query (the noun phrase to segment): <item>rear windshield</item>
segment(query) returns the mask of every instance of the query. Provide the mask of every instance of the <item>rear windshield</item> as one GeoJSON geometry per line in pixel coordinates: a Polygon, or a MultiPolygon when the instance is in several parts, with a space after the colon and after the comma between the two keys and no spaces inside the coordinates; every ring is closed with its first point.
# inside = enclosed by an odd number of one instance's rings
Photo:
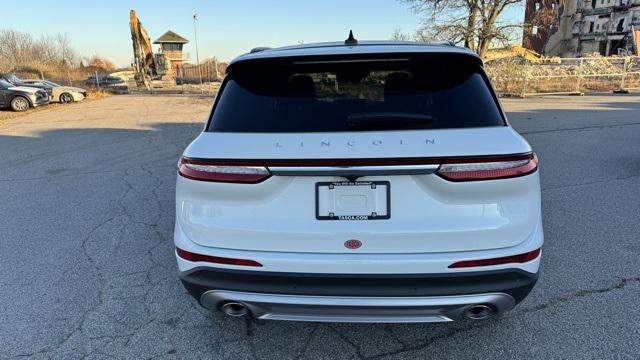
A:
{"type": "Polygon", "coordinates": [[[501,126],[505,124],[495,99],[488,87],[487,79],[478,65],[460,57],[442,58],[434,59],[402,59],[311,61],[246,62],[236,64],[229,72],[217,101],[207,130],[215,132],[333,132],[391,130],[438,129],[501,126]]]}

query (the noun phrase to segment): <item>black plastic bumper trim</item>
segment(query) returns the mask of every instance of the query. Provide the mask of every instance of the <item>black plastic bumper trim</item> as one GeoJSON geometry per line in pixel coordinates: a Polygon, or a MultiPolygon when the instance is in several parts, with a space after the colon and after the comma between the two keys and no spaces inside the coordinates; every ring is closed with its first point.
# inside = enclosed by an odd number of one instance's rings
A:
{"type": "Polygon", "coordinates": [[[518,303],[526,297],[537,281],[538,275],[518,269],[495,270],[491,271],[436,274],[337,274],[291,273],[235,270],[198,267],[180,274],[182,283],[192,296],[199,300],[202,294],[209,290],[226,290],[259,293],[301,295],[336,296],[432,296],[463,295],[489,293],[504,293],[512,296],[518,303]]]}

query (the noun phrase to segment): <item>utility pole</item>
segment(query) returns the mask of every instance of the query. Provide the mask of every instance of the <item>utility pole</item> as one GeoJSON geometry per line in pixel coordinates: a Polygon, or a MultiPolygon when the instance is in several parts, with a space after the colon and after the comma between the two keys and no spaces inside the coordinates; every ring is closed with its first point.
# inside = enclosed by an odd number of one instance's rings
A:
{"type": "Polygon", "coordinates": [[[194,34],[195,40],[196,54],[196,58],[197,66],[199,77],[201,88],[203,91],[202,87],[203,83],[201,70],[199,60],[198,46],[197,33],[197,27],[198,15],[194,13],[193,17],[194,23],[194,34]]]}

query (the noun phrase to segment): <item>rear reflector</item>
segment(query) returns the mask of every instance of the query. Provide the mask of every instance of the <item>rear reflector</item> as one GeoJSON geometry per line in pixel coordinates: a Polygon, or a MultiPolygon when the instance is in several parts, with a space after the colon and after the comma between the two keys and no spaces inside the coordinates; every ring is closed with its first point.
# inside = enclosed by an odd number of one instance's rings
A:
{"type": "Polygon", "coordinates": [[[257,166],[245,166],[221,165],[214,162],[203,160],[194,160],[181,158],[178,167],[179,174],[184,177],[195,180],[216,182],[237,183],[246,183],[253,184],[261,182],[272,176],[265,167],[257,166]]]}
{"type": "Polygon", "coordinates": [[[243,266],[262,267],[263,265],[258,262],[252,260],[229,258],[212,256],[194,253],[181,249],[176,247],[176,252],[179,257],[185,260],[196,262],[205,262],[221,264],[243,266]]]}
{"type": "Polygon", "coordinates": [[[451,264],[448,268],[455,268],[476,267],[498,265],[512,263],[525,263],[533,260],[538,257],[540,253],[540,249],[538,249],[533,251],[521,254],[510,256],[489,259],[473,260],[462,261],[451,264]]]}
{"type": "Polygon", "coordinates": [[[532,154],[520,156],[498,157],[481,159],[463,160],[465,159],[450,160],[441,165],[436,173],[447,180],[454,181],[470,181],[487,180],[509,178],[527,175],[535,171],[538,163],[536,155],[532,154]]]}

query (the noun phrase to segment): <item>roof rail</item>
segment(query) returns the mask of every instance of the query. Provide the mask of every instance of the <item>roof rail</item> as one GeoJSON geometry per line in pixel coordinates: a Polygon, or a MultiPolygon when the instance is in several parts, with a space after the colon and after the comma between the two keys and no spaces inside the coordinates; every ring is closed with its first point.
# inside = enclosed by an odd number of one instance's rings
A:
{"type": "Polygon", "coordinates": [[[455,47],[456,46],[454,42],[449,40],[445,40],[443,41],[438,41],[429,43],[429,44],[438,45],[444,45],[451,46],[455,47]]]}
{"type": "Polygon", "coordinates": [[[271,49],[271,47],[256,47],[252,49],[251,49],[250,53],[255,53],[271,49]]]}

